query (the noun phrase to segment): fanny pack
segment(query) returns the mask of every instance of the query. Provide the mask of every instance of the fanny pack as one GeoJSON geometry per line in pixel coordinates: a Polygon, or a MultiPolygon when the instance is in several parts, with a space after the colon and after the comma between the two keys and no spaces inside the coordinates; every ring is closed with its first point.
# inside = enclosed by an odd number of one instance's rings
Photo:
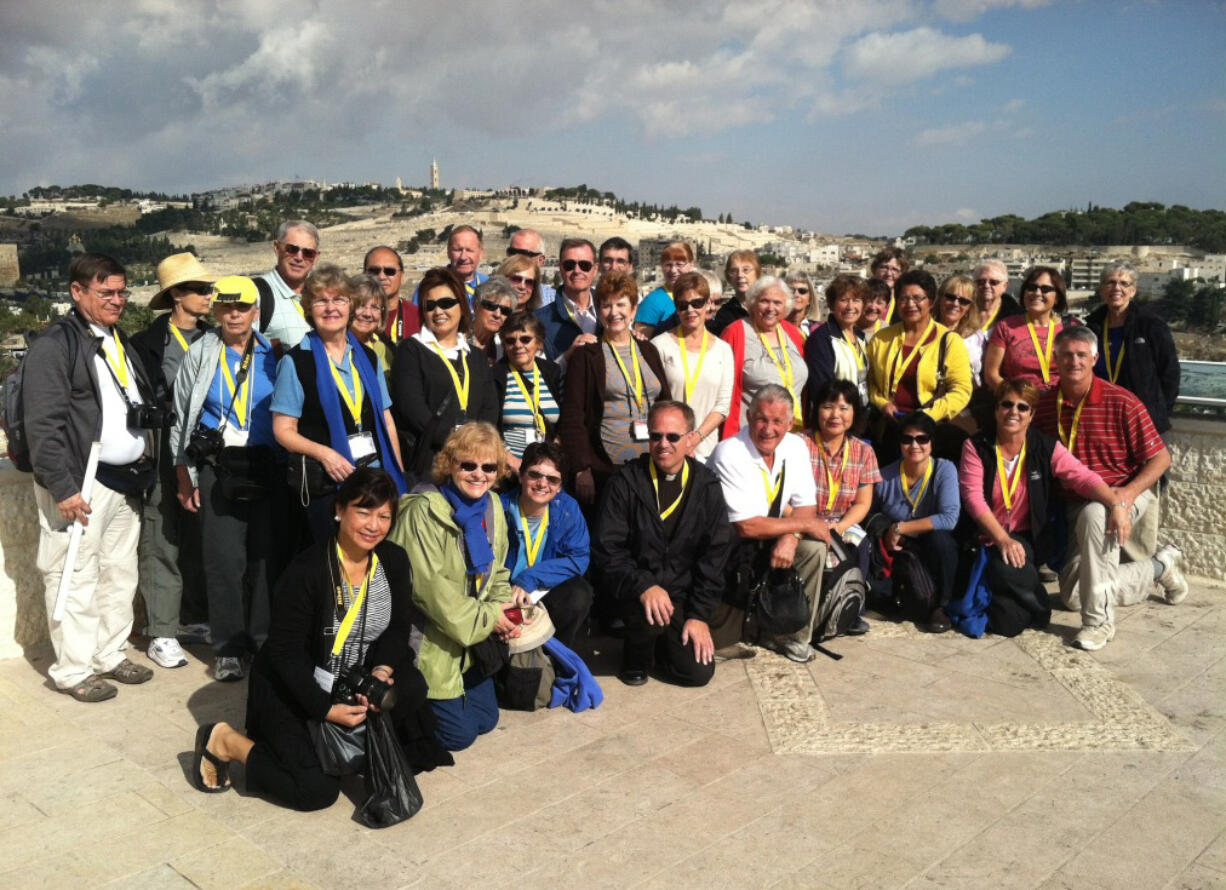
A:
{"type": "Polygon", "coordinates": [[[106,487],[124,495],[141,496],[153,487],[157,480],[157,465],[154,459],[146,456],[128,464],[118,465],[98,463],[95,479],[106,487]]]}

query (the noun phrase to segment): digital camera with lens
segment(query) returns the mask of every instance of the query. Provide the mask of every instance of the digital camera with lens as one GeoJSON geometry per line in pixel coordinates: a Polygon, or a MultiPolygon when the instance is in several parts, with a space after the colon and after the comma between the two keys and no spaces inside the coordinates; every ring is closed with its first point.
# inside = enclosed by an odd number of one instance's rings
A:
{"type": "Polygon", "coordinates": [[[187,456],[197,464],[215,464],[219,455],[225,446],[223,433],[216,429],[199,426],[190,434],[188,443],[184,449],[187,456]]]}
{"type": "Polygon", "coordinates": [[[346,669],[335,679],[332,692],[334,701],[343,704],[358,704],[357,695],[363,695],[371,705],[381,710],[389,710],[395,706],[396,694],[392,685],[379,679],[357,664],[346,669]]]}
{"type": "Polygon", "coordinates": [[[144,404],[133,404],[128,406],[127,417],[127,428],[132,429],[161,430],[168,429],[173,426],[176,418],[174,411],[158,405],[144,404]]]}

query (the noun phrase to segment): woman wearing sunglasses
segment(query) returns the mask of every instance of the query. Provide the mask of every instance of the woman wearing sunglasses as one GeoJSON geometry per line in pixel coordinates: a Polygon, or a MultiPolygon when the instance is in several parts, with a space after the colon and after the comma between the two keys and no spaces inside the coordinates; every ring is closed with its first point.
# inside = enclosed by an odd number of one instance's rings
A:
{"type": "Polygon", "coordinates": [[[502,335],[505,357],[492,370],[500,408],[500,427],[508,452],[508,464],[515,473],[521,471],[520,460],[527,447],[534,443],[552,440],[560,414],[561,390],[561,371],[557,364],[539,354],[543,347],[544,325],[531,312],[520,312],[511,316],[504,326],[502,335]]]}
{"type": "Polygon", "coordinates": [[[881,539],[887,560],[892,562],[895,554],[905,549],[914,552],[933,582],[935,593],[933,604],[925,604],[926,613],[919,609],[920,603],[904,601],[898,584],[894,584],[890,605],[896,609],[905,609],[920,620],[926,620],[928,630],[939,633],[951,629],[945,609],[953,594],[958,562],[958,547],[953,535],[960,513],[957,469],[952,462],[932,456],[932,444],[937,425],[925,413],[916,412],[901,420],[901,458],[883,468],[875,494],[877,510],[891,522],[881,539]]]}
{"type": "Polygon", "coordinates": [[[518,294],[509,280],[496,276],[491,276],[476,289],[473,305],[472,346],[484,353],[491,367],[503,357],[503,346],[500,333],[506,321],[515,310],[518,300],[518,294]]]}
{"type": "Polygon", "coordinates": [[[434,457],[454,428],[470,420],[497,421],[498,409],[490,368],[483,355],[474,352],[467,336],[473,322],[464,285],[453,271],[444,266],[428,270],[419,286],[423,329],[398,344],[392,374],[392,389],[396,405],[397,422],[405,437],[405,470],[411,482],[428,478],[434,457]]]}
{"type": "Polygon", "coordinates": [[[1024,313],[1000,319],[992,329],[983,360],[983,383],[993,390],[1006,378],[1021,378],[1029,381],[1043,392],[1053,388],[1058,384],[1059,376],[1054,359],[1054,343],[1063,326],[1059,316],[1067,310],[1066,286],[1062,276],[1054,267],[1034,266],[1026,274],[1020,287],[1024,313]]]}
{"type": "Polygon", "coordinates": [[[967,348],[971,369],[973,384],[976,389],[982,385],[982,367],[983,353],[989,334],[982,329],[979,310],[974,299],[975,287],[973,280],[967,275],[959,274],[945,278],[938,291],[936,317],[938,322],[961,336],[967,348]]]}
{"type": "MultiPolygon", "coordinates": [[[[825,302],[829,313],[826,323],[814,329],[804,343],[804,358],[808,371],[807,396],[815,393],[831,380],[839,379],[854,383],[864,404],[868,404],[867,377],[868,370],[864,331],[859,325],[868,295],[868,287],[865,280],[855,275],[839,275],[832,280],[825,290],[825,302]]],[[[805,413],[810,415],[816,407],[811,398],[806,398],[805,413]]]]}
{"type": "Polygon", "coordinates": [[[496,270],[495,276],[503,277],[510,281],[517,295],[516,311],[535,312],[542,304],[540,281],[541,268],[533,258],[523,255],[514,255],[507,258],[496,270]]]}
{"type": "Polygon", "coordinates": [[[470,422],[452,431],[433,460],[431,486],[421,486],[401,500],[401,512],[388,538],[405,549],[413,570],[413,597],[426,619],[421,637],[411,641],[417,650],[417,664],[427,684],[427,695],[437,720],[437,740],[450,751],[463,750],[497,725],[498,713],[493,677],[479,666],[489,663],[473,655],[494,634],[505,641],[519,635],[521,629],[505,613],[514,606],[507,565],[508,537],[503,507],[490,489],[506,473],[506,453],[497,430],[490,423],[470,422]]]}
{"type": "Polygon", "coordinates": [[[684,401],[701,421],[695,430],[687,434],[685,445],[688,453],[704,462],[718,443],[720,428],[730,411],[734,376],[733,354],[727,343],[711,334],[705,325],[711,300],[709,284],[699,272],[686,272],[674,281],[673,300],[680,326],[651,339],[659,354],[670,390],[679,401],[684,401]]]}
{"type": "Polygon", "coordinates": [[[787,276],[786,282],[792,290],[794,297],[794,306],[786,319],[797,327],[806,339],[821,323],[821,312],[812,281],[806,272],[793,272],[787,276]]]}
{"type": "MultiPolygon", "coordinates": [[[[1031,426],[1040,391],[1028,379],[1014,378],[1002,382],[995,390],[995,431],[980,433],[964,442],[959,474],[961,495],[966,514],[980,526],[980,541],[988,552],[984,581],[991,595],[986,607],[986,628],[993,633],[1012,637],[1028,627],[1045,628],[1050,618],[1048,596],[1037,571],[1053,553],[1056,532],[1049,518],[1056,493],[1052,480],[1058,480],[1062,489],[1082,498],[1104,504],[1125,540],[1131,523],[1126,511],[1104,481],[1069,453],[1062,443],[1031,426]]],[[[958,628],[975,636],[976,620],[981,634],[985,615],[967,596],[950,604],[949,613],[958,628]]]]}

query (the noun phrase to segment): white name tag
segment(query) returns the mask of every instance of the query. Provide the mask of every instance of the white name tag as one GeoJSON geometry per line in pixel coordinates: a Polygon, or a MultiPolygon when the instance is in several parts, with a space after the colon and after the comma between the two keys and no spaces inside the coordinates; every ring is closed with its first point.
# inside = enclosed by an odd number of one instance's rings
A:
{"type": "Polygon", "coordinates": [[[373,435],[369,432],[361,432],[349,436],[348,441],[352,459],[356,461],[368,456],[374,455],[376,451],[373,435]]]}
{"type": "Polygon", "coordinates": [[[648,441],[649,438],[647,424],[643,421],[634,421],[632,424],[632,436],[635,441],[648,441]]]}
{"type": "Polygon", "coordinates": [[[335,679],[332,673],[318,666],[314,668],[314,677],[315,681],[320,688],[327,693],[331,693],[335,679]]]}
{"type": "Polygon", "coordinates": [[[227,424],[223,432],[223,441],[226,446],[233,447],[246,447],[248,439],[248,431],[240,429],[232,424],[227,424]]]}
{"type": "Polygon", "coordinates": [[[525,444],[531,444],[542,441],[539,431],[534,426],[525,431],[525,444]]]}

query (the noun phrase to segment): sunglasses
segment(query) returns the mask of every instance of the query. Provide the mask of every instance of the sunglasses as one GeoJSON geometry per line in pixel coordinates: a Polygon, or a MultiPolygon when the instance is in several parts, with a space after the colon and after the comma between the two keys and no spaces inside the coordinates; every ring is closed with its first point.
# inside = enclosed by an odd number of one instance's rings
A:
{"type": "Polygon", "coordinates": [[[424,308],[426,312],[431,312],[438,309],[445,310],[449,310],[459,305],[459,300],[454,297],[449,297],[433,300],[426,300],[424,304],[424,308]]]}
{"type": "Polygon", "coordinates": [[[1056,288],[1051,285],[1046,285],[1030,284],[1025,286],[1024,290],[1027,292],[1036,292],[1046,296],[1056,293],[1056,288]]]}
{"type": "Polygon", "coordinates": [[[389,266],[370,266],[365,269],[367,274],[376,276],[393,277],[400,271],[398,268],[389,266]]]}
{"type": "Polygon", "coordinates": [[[951,294],[947,294],[943,297],[946,301],[955,302],[959,305],[964,307],[968,307],[973,304],[973,299],[964,298],[951,294]]]}
{"type": "Polygon", "coordinates": [[[470,473],[480,469],[485,475],[492,475],[496,473],[498,469],[497,463],[478,463],[474,461],[463,461],[458,465],[462,471],[470,473]]]}
{"type": "Polygon", "coordinates": [[[666,433],[655,431],[650,431],[648,435],[651,442],[658,442],[664,439],[671,443],[675,444],[683,438],[684,434],[672,432],[666,433]]]}
{"type": "Polygon", "coordinates": [[[1004,281],[992,278],[979,278],[974,282],[980,286],[985,286],[989,285],[994,286],[999,286],[1005,283],[1004,281]]]}
{"type": "Polygon", "coordinates": [[[503,316],[508,316],[513,312],[512,308],[490,300],[483,299],[479,301],[479,306],[489,312],[499,314],[503,316]]]}
{"type": "Polygon", "coordinates": [[[901,436],[901,444],[905,446],[914,444],[923,446],[928,445],[931,441],[931,437],[927,434],[915,434],[913,435],[905,435],[901,436]]]}
{"type": "Polygon", "coordinates": [[[536,339],[535,335],[527,334],[523,334],[518,336],[506,336],[502,338],[505,345],[522,345],[526,346],[532,344],[536,339]]]}
{"type": "Polygon", "coordinates": [[[210,295],[213,291],[213,285],[208,283],[184,283],[173,286],[178,290],[185,291],[196,295],[205,296],[210,295]]]}
{"type": "Polygon", "coordinates": [[[536,278],[517,274],[513,274],[509,276],[509,280],[514,284],[522,286],[534,286],[536,282],[536,278]]]}
{"type": "Polygon", "coordinates": [[[810,292],[808,288],[802,287],[794,287],[793,290],[795,294],[799,294],[808,295],[810,292]]]}
{"type": "Polygon", "coordinates": [[[530,469],[526,471],[527,478],[531,481],[544,482],[553,487],[559,486],[562,481],[561,476],[548,474],[534,469],[530,469]]]}
{"type": "Polygon", "coordinates": [[[282,245],[283,250],[291,256],[296,256],[300,254],[305,260],[313,260],[318,256],[319,250],[312,248],[302,247],[296,244],[290,243],[286,243],[282,245]]]}
{"type": "Polygon", "coordinates": [[[1027,413],[1031,410],[1031,406],[1027,403],[1019,401],[1017,402],[1010,400],[1003,400],[997,404],[999,408],[1005,411],[1016,409],[1019,414],[1023,414],[1027,413]]]}
{"type": "Polygon", "coordinates": [[[560,264],[563,271],[571,272],[578,268],[584,272],[589,272],[594,268],[594,263],[589,260],[582,260],[566,259],[560,264]]]}
{"type": "Polygon", "coordinates": [[[677,312],[683,312],[691,308],[696,309],[701,309],[707,306],[709,302],[709,297],[700,297],[688,301],[684,300],[675,300],[674,304],[677,312]]]}
{"type": "Polygon", "coordinates": [[[524,256],[532,258],[544,256],[543,252],[529,250],[524,248],[506,247],[506,256],[510,257],[518,255],[524,256]]]}

